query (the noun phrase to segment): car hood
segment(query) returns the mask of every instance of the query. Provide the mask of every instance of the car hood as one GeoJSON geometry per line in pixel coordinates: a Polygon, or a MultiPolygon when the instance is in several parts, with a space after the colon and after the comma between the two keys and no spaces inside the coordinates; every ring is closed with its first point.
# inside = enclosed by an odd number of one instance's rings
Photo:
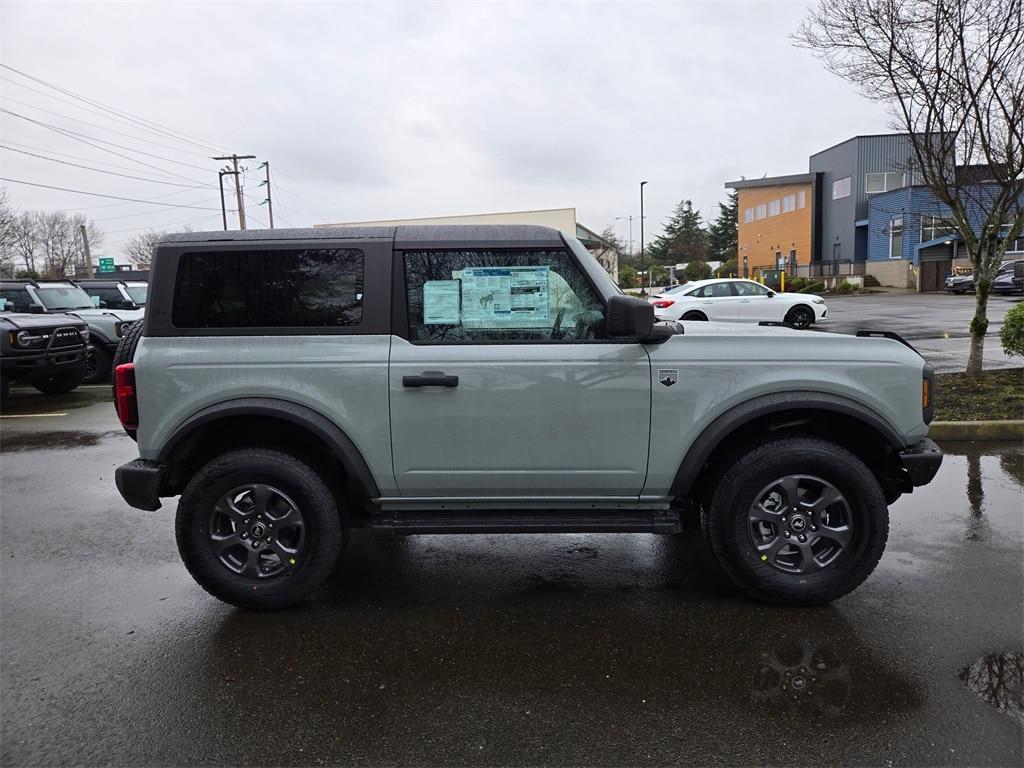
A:
{"type": "Polygon", "coordinates": [[[812,301],[818,299],[823,299],[819,295],[795,292],[777,292],[776,296],[782,297],[787,299],[812,301]]]}
{"type": "Polygon", "coordinates": [[[0,319],[8,323],[18,330],[25,330],[51,328],[63,325],[69,325],[80,326],[84,324],[80,318],[71,315],[58,313],[50,314],[6,313],[0,313],[0,319]]]}
{"type": "Polygon", "coordinates": [[[100,309],[96,309],[78,309],[68,312],[82,318],[86,318],[104,316],[110,316],[117,320],[124,322],[133,321],[143,318],[144,310],[120,310],[100,309]]]}

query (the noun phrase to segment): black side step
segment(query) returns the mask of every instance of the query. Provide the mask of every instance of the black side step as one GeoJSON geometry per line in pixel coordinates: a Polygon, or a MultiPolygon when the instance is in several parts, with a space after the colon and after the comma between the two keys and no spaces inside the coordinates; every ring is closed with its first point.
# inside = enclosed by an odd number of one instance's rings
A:
{"type": "Polygon", "coordinates": [[[679,511],[643,511],[612,509],[608,510],[528,510],[518,511],[496,510],[470,511],[393,511],[376,513],[369,518],[368,527],[374,531],[396,535],[435,534],[512,533],[677,533],[682,530],[679,511]]]}

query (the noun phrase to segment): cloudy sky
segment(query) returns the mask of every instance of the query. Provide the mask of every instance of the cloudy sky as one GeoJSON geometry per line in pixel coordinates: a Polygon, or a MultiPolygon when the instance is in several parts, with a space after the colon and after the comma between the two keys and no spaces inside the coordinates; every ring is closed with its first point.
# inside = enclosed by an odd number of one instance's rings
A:
{"type": "Polygon", "coordinates": [[[0,177],[114,196],[154,200],[148,205],[2,182],[16,208],[82,211],[108,232],[103,250],[113,254],[132,233],[149,228],[220,228],[217,164],[210,149],[258,155],[245,179],[252,227],[267,220],[256,165],[267,159],[272,165],[277,226],[573,206],[580,222],[599,230],[613,222],[624,237],[627,225],[615,217],[639,214],[638,183],[646,178],[647,232],[656,232],[678,199],[689,197],[705,215],[713,215],[728,179],[806,172],[808,155],[855,134],[886,131],[887,116],[786,39],[807,12],[805,2],[720,2],[655,3],[164,3],[0,3],[0,63],[71,93],[61,92],[6,68],[0,74],[0,177]],[[73,95],[112,107],[131,117],[120,118],[73,95]],[[98,167],[98,172],[53,161],[98,167]]]}

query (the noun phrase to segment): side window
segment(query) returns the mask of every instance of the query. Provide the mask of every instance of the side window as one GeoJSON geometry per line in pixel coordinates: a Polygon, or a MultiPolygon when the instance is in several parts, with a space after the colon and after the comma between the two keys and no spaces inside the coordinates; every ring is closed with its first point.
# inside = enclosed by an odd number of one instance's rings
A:
{"type": "Polygon", "coordinates": [[[172,311],[172,324],[179,328],[337,327],[358,325],[362,320],[364,254],[360,249],[309,249],[305,250],[274,250],[188,253],[182,255],[178,267],[172,311]]]}
{"type": "Polygon", "coordinates": [[[565,251],[437,251],[405,252],[404,258],[410,340],[416,342],[453,343],[500,341],[568,341],[601,338],[604,332],[604,308],[583,273],[565,251]]]}
{"type": "Polygon", "coordinates": [[[9,311],[27,313],[32,303],[28,292],[24,289],[4,289],[0,291],[0,298],[6,300],[5,306],[9,311]]]}
{"type": "Polygon", "coordinates": [[[704,287],[704,297],[719,298],[732,297],[733,294],[729,283],[714,283],[704,287]]]}
{"type": "Polygon", "coordinates": [[[734,283],[737,295],[742,296],[766,296],[768,293],[768,289],[761,285],[756,283],[744,281],[734,283]]]}

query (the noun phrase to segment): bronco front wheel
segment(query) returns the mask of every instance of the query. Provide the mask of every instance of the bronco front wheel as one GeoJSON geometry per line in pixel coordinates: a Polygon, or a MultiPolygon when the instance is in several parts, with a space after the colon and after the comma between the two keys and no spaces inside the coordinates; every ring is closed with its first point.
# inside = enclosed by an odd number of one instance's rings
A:
{"type": "Polygon", "coordinates": [[[821,604],[839,598],[860,585],[875,568],[883,552],[888,533],[888,511],[881,487],[869,468],[853,454],[838,445],[814,438],[790,437],[767,442],[749,450],[724,471],[704,513],[704,530],[718,562],[738,587],[758,599],[779,604],[821,604]]]}
{"type": "Polygon", "coordinates": [[[244,449],[223,454],[206,465],[191,480],[179,500],[176,522],[178,549],[188,570],[199,584],[218,599],[242,607],[264,609],[280,608],[296,604],[320,587],[333,570],[344,544],[344,533],[333,495],[312,467],[292,455],[269,449],[244,449]]]}

